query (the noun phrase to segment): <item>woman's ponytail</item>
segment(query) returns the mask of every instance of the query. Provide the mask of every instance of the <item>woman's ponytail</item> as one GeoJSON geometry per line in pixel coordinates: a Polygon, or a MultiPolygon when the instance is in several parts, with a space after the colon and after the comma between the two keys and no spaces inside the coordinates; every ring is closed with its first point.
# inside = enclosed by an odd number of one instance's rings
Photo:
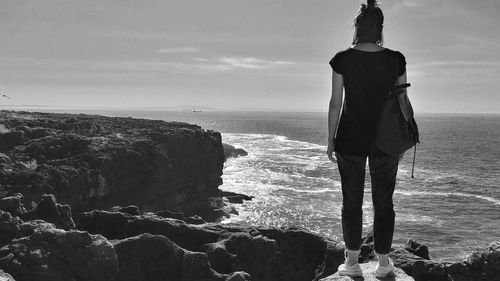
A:
{"type": "Polygon", "coordinates": [[[368,10],[376,9],[375,8],[379,6],[378,5],[376,0],[367,0],[367,3],[362,3],[360,9],[360,13],[364,13],[368,10]]]}
{"type": "Polygon", "coordinates": [[[368,9],[371,9],[376,7],[377,5],[377,1],[375,0],[367,0],[367,4],[366,5],[368,9]]]}

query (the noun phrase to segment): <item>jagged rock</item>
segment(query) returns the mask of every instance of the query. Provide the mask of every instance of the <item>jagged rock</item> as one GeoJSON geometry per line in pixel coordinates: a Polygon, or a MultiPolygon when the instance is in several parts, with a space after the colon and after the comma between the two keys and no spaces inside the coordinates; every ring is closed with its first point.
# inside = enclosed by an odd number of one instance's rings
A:
{"type": "Polygon", "coordinates": [[[227,198],[230,203],[235,203],[239,204],[243,203],[243,200],[251,200],[255,197],[242,194],[232,192],[228,191],[221,191],[220,194],[220,196],[227,198]]]}
{"type": "Polygon", "coordinates": [[[185,219],[184,218],[184,214],[181,212],[176,212],[165,210],[157,212],[156,211],[156,215],[157,215],[164,218],[171,218],[181,220],[185,219]]]}
{"type": "Polygon", "coordinates": [[[137,236],[114,242],[114,246],[118,259],[120,268],[119,273],[114,280],[116,281],[155,280],[182,280],[181,263],[182,265],[183,250],[163,236],[147,234],[142,234],[137,236]]]}
{"type": "Polygon", "coordinates": [[[110,211],[117,212],[125,213],[133,216],[137,216],[140,215],[140,212],[137,206],[131,205],[124,207],[119,206],[115,206],[111,208],[110,207],[110,211]]]}
{"type": "Polygon", "coordinates": [[[83,120],[77,117],[70,117],[64,119],[60,125],[62,130],[69,131],[79,135],[90,136],[88,137],[99,135],[99,134],[103,128],[98,124],[92,120],[83,120]]]}
{"type": "Polygon", "coordinates": [[[66,158],[76,155],[85,151],[91,143],[90,139],[84,136],[74,134],[62,133],[58,135],[47,136],[42,138],[31,140],[18,149],[24,153],[29,155],[34,158],[44,160],[48,160],[66,158]]]}
{"type": "Polygon", "coordinates": [[[0,199],[0,210],[11,213],[11,214],[15,216],[19,216],[20,215],[26,211],[22,202],[22,198],[23,198],[22,194],[18,193],[12,196],[6,197],[0,199]]]}
{"type": "MultiPolygon", "coordinates": [[[[246,233],[235,234],[225,241],[225,246],[228,252],[235,257],[234,261],[236,268],[240,268],[252,276],[262,276],[267,275],[270,280],[280,280],[278,279],[284,272],[280,272],[284,269],[288,271],[288,269],[275,265],[277,265],[284,260],[278,259],[277,260],[278,250],[275,240],[259,235],[254,237],[246,233]]],[[[291,268],[294,266],[288,266],[291,268]]]]}
{"type": "Polygon", "coordinates": [[[454,281],[466,281],[470,280],[479,281],[500,281],[500,242],[494,242],[487,247],[484,251],[479,252],[475,252],[468,256],[464,262],[450,265],[448,269],[449,280],[454,281]]]}
{"type": "Polygon", "coordinates": [[[19,232],[19,225],[23,222],[17,217],[12,217],[11,213],[5,212],[0,210],[0,247],[2,247],[11,241],[19,232]]]}
{"type": "Polygon", "coordinates": [[[75,224],[72,218],[71,213],[71,209],[68,205],[64,205],[58,204],[54,195],[50,194],[43,194],[41,199],[38,203],[35,209],[26,212],[19,215],[24,221],[40,219],[48,222],[53,223],[59,228],[67,230],[75,228],[75,224]]]}
{"type": "Polygon", "coordinates": [[[365,244],[361,244],[361,252],[359,256],[358,261],[360,263],[365,263],[371,261],[376,260],[376,255],[374,249],[374,244],[372,241],[371,243],[365,244]]]}
{"type": "Polygon", "coordinates": [[[429,260],[420,257],[410,253],[404,249],[398,248],[390,252],[389,256],[393,260],[396,267],[400,268],[405,271],[405,273],[413,277],[417,281],[447,281],[447,264],[429,260]]]}
{"type": "Polygon", "coordinates": [[[15,238],[20,238],[32,235],[37,229],[51,229],[56,227],[52,224],[41,220],[35,220],[24,222],[18,217],[13,217],[7,212],[0,211],[0,247],[4,246],[11,242],[15,238]]]}
{"type": "Polygon", "coordinates": [[[218,233],[211,230],[207,230],[188,224],[181,220],[162,218],[153,214],[151,215],[143,215],[140,217],[135,217],[128,214],[117,212],[94,210],[95,211],[78,214],[75,219],[78,229],[88,231],[93,234],[101,234],[110,239],[120,239],[145,233],[158,234],[165,236],[183,248],[194,251],[198,251],[202,244],[214,242],[219,238],[218,233]]]}
{"type": "Polygon", "coordinates": [[[210,263],[213,269],[220,273],[231,273],[233,270],[233,260],[235,257],[235,255],[228,252],[225,245],[223,241],[219,241],[217,242],[203,245],[203,251],[207,253],[210,263]]]}
{"type": "Polygon", "coordinates": [[[218,273],[211,269],[210,266],[207,255],[205,253],[197,252],[192,252],[186,251],[183,257],[181,265],[181,270],[183,278],[180,280],[189,280],[198,281],[196,280],[205,281],[213,280],[219,281],[226,280],[227,276],[218,273]]]}
{"type": "Polygon", "coordinates": [[[6,164],[11,162],[11,161],[10,157],[5,154],[0,152],[0,164],[6,164]]]}
{"type": "Polygon", "coordinates": [[[203,224],[207,222],[201,217],[196,215],[189,217],[183,219],[186,223],[193,224],[203,224]]]}
{"type": "Polygon", "coordinates": [[[118,263],[113,246],[102,235],[91,235],[86,232],[76,231],[64,231],[45,224],[45,227],[38,228],[29,236],[13,240],[7,245],[0,249],[0,268],[18,280],[59,281],[81,281],[88,280],[103,281],[112,280],[118,271],[118,263]]]}
{"type": "Polygon", "coordinates": [[[15,281],[15,280],[10,274],[6,273],[1,270],[0,271],[0,281],[15,281]]]}
{"type": "MultiPolygon", "coordinates": [[[[407,274],[413,277],[417,281],[447,281],[447,263],[438,262],[429,260],[427,247],[424,246],[412,240],[409,240],[406,245],[406,249],[399,248],[391,249],[390,257],[393,259],[395,265],[403,270],[407,274]],[[415,251],[424,257],[418,256],[409,251],[415,251]],[[425,255],[427,249],[427,258],[424,259],[425,255]]],[[[374,250],[374,246],[373,231],[370,231],[367,235],[361,239],[361,253],[359,259],[359,263],[366,263],[377,260],[374,250]]]]}
{"type": "Polygon", "coordinates": [[[126,213],[97,210],[92,211],[78,214],[75,218],[76,224],[78,229],[87,231],[93,234],[100,234],[104,236],[109,239],[121,239],[126,237],[127,230],[127,226],[129,221],[134,219],[132,216],[126,213]]]}
{"type": "Polygon", "coordinates": [[[18,129],[23,131],[28,139],[36,139],[48,136],[49,135],[51,135],[52,131],[52,129],[40,127],[33,127],[23,126],[19,126],[18,129]]]}
{"type": "Polygon", "coordinates": [[[360,263],[368,263],[368,262],[376,260],[376,255],[374,249],[374,238],[373,227],[368,228],[371,229],[367,234],[366,236],[361,238],[361,252],[359,256],[358,261],[360,263]]]}
{"type": "Polygon", "coordinates": [[[30,236],[35,233],[36,230],[41,231],[42,229],[46,229],[48,230],[53,229],[55,228],[54,224],[45,222],[46,221],[40,220],[31,220],[33,221],[22,222],[19,226],[19,230],[16,234],[15,238],[21,238],[25,237],[30,236]]]}
{"type": "Polygon", "coordinates": [[[484,251],[480,252],[476,252],[470,255],[467,259],[466,263],[470,266],[471,270],[477,271],[479,270],[483,272],[491,278],[496,278],[500,279],[500,242],[496,242],[489,245],[484,251]]]}
{"type": "Polygon", "coordinates": [[[164,236],[148,234],[143,234],[132,237],[119,241],[115,241],[114,245],[118,257],[120,268],[118,276],[113,280],[118,281],[137,281],[135,280],[150,281],[176,280],[183,281],[207,281],[212,280],[217,281],[234,280],[251,280],[244,273],[222,274],[215,271],[211,268],[207,255],[204,253],[187,251],[181,248],[164,236]]]}
{"type": "Polygon", "coordinates": [[[248,152],[243,149],[234,147],[234,146],[224,143],[222,143],[224,151],[224,154],[226,159],[231,158],[235,158],[241,156],[247,156],[248,154],[248,152]]]}
{"type": "Polygon", "coordinates": [[[421,257],[425,259],[430,260],[429,253],[427,246],[421,244],[411,239],[409,239],[406,244],[406,245],[405,249],[409,252],[417,256],[421,257]]]}
{"type": "Polygon", "coordinates": [[[278,255],[274,262],[276,264],[274,267],[280,268],[277,275],[271,275],[271,280],[316,280],[334,273],[339,265],[344,261],[344,249],[342,245],[335,241],[328,240],[320,236],[305,231],[292,228],[285,231],[270,228],[258,230],[265,236],[270,239],[276,240],[276,245],[279,250],[278,255]],[[326,259],[330,260],[325,264],[326,259]]]}
{"type": "MultiPolygon", "coordinates": [[[[225,225],[210,223],[198,225],[189,224],[179,220],[163,218],[155,215],[144,214],[140,216],[132,216],[118,212],[94,211],[85,214],[76,220],[79,229],[87,230],[93,233],[101,233],[110,239],[121,239],[147,233],[164,236],[180,247],[188,251],[203,253],[206,257],[215,271],[222,274],[231,274],[237,271],[244,271],[251,275],[254,280],[287,280],[308,281],[332,274],[344,259],[344,249],[341,244],[301,230],[293,229],[288,230],[269,228],[248,228],[230,224],[225,225]]],[[[241,277],[231,277],[238,280],[241,277]]]]}
{"type": "Polygon", "coordinates": [[[367,236],[362,238],[361,240],[361,244],[369,244],[374,242],[374,236],[373,227],[371,227],[371,229],[367,234],[367,236]]]}
{"type": "Polygon", "coordinates": [[[131,221],[127,224],[126,231],[127,236],[133,236],[145,233],[156,234],[163,235],[179,246],[190,251],[200,251],[202,245],[215,242],[220,238],[220,229],[203,228],[203,225],[194,225],[186,224],[185,222],[173,219],[164,219],[156,217],[145,217],[131,221]]]}
{"type": "Polygon", "coordinates": [[[407,275],[404,271],[398,268],[395,268],[394,272],[385,278],[381,279],[375,277],[374,272],[377,262],[372,261],[368,263],[361,263],[360,265],[363,271],[363,277],[355,278],[341,276],[337,273],[319,280],[322,281],[346,281],[357,280],[372,281],[385,280],[390,281],[388,280],[399,281],[416,281],[412,277],[407,275]]]}
{"type": "Polygon", "coordinates": [[[7,244],[15,238],[19,238],[29,236],[33,234],[36,229],[47,228],[54,228],[54,225],[41,220],[34,220],[25,222],[18,217],[13,217],[10,213],[6,212],[0,211],[0,248],[7,244]]]}
{"type": "Polygon", "coordinates": [[[13,130],[15,131],[10,131],[2,133],[0,133],[0,151],[2,152],[6,152],[10,150],[16,146],[22,144],[26,139],[25,140],[25,135],[23,131],[13,130]]]}

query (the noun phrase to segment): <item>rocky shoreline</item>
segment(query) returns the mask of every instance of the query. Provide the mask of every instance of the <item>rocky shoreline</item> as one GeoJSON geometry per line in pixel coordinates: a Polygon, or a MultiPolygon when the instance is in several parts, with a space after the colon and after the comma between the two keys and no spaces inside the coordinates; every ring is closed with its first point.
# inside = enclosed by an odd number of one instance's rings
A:
{"type": "MultiPolygon", "coordinates": [[[[186,123],[98,116],[10,111],[0,111],[0,280],[207,280],[277,280],[344,280],[333,275],[343,260],[343,243],[296,228],[265,228],[216,223],[220,218],[238,211],[232,206],[252,197],[219,190],[225,158],[244,156],[246,152],[223,143],[219,133],[186,123]]],[[[393,249],[391,255],[396,265],[404,271],[394,280],[500,280],[500,243],[491,243],[484,251],[471,254],[464,262],[446,263],[430,260],[425,246],[410,240],[404,247],[393,249]]],[[[373,242],[368,236],[363,242],[362,262],[373,261],[373,242]]]]}

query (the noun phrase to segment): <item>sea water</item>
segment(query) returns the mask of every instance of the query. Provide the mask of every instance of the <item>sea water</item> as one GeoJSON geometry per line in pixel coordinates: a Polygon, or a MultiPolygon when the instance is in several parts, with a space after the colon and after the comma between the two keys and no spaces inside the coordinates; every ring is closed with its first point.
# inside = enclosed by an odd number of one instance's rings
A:
{"type": "MultiPolygon", "coordinates": [[[[254,196],[253,200],[235,206],[239,213],[223,221],[255,226],[298,227],[329,237],[343,239],[340,218],[342,199],[340,180],[337,165],[329,161],[326,155],[327,129],[327,113],[255,112],[172,112],[135,110],[131,111],[99,111],[89,112],[115,116],[128,116],[153,119],[184,121],[222,132],[223,142],[245,149],[249,156],[230,159],[225,163],[222,189],[254,196]]],[[[421,143],[417,147],[415,178],[411,178],[412,151],[408,151],[400,164],[394,198],[396,220],[394,246],[404,245],[407,239],[411,238],[428,246],[433,259],[455,261],[460,260],[473,251],[484,247],[490,242],[500,240],[500,115],[428,114],[418,114],[416,118],[421,130],[421,143]]],[[[372,228],[373,220],[369,175],[367,171],[363,215],[364,235],[372,228]]]]}

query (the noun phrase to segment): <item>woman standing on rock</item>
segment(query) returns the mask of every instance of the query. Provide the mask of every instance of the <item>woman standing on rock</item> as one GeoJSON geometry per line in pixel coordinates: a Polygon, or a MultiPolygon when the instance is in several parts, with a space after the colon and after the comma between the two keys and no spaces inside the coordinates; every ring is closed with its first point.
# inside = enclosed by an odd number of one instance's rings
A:
{"type": "Polygon", "coordinates": [[[375,0],[368,0],[366,4],[362,4],[354,22],[355,30],[353,46],[336,54],[329,63],[333,69],[332,86],[332,95],[329,107],[329,134],[327,154],[331,161],[337,162],[341,180],[343,198],[342,217],[343,235],[346,247],[346,260],[338,269],[339,275],[362,276],[362,271],[358,263],[358,256],[360,252],[362,229],[362,209],[366,161],[368,157],[374,211],[374,246],[378,259],[375,275],[381,279],[393,271],[394,265],[388,256],[393,238],[395,213],[392,200],[400,156],[389,156],[373,147],[377,119],[383,107],[384,98],[394,86],[397,78],[399,84],[406,84],[406,66],[405,57],[399,52],[382,47],[383,41],[382,33],[384,16],[375,0]],[[345,89],[344,104],[342,95],[343,89],[345,89]],[[335,151],[336,159],[332,156],[335,151]]]}

